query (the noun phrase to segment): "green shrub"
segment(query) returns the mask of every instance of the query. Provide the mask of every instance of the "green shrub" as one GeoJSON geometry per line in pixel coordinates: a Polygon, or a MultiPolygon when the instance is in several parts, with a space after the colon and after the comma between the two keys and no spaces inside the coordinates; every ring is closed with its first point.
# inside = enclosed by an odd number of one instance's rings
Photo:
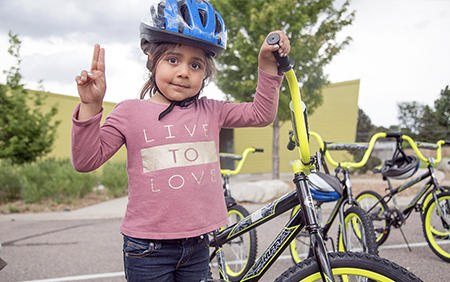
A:
{"type": "Polygon", "coordinates": [[[19,167],[11,164],[9,161],[2,161],[0,164],[0,203],[5,203],[16,200],[20,199],[22,187],[21,186],[17,171],[19,167]]]}
{"type": "Polygon", "coordinates": [[[22,186],[22,199],[27,203],[31,203],[40,202],[45,199],[49,199],[59,203],[70,203],[75,200],[82,198],[88,193],[92,191],[97,182],[95,175],[91,173],[79,173],[75,171],[68,159],[64,160],[48,159],[31,164],[27,164],[22,167],[20,178],[22,186]]]}
{"type": "Polygon", "coordinates": [[[101,174],[100,181],[108,190],[109,194],[114,197],[120,197],[126,195],[128,190],[128,178],[126,168],[126,162],[107,162],[104,166],[101,174]]]}

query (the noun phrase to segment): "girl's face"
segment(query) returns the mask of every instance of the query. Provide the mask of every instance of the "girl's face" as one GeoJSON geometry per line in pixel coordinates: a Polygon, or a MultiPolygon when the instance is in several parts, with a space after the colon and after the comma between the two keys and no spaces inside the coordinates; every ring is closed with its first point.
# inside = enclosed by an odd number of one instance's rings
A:
{"type": "Polygon", "coordinates": [[[161,58],[157,64],[155,74],[156,84],[164,96],[157,92],[154,98],[159,102],[170,104],[169,100],[174,101],[180,101],[194,96],[201,90],[206,71],[206,63],[204,51],[198,48],[184,45],[179,45],[174,48],[166,52],[161,58]]]}

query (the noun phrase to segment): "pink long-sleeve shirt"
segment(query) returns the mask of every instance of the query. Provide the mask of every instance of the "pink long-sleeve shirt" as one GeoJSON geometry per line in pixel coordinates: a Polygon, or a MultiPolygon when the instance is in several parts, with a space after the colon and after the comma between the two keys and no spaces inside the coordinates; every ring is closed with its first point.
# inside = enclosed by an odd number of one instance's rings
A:
{"type": "Polygon", "coordinates": [[[132,237],[154,239],[173,239],[197,236],[217,229],[227,224],[227,214],[222,187],[219,157],[219,133],[221,128],[250,127],[265,126],[273,122],[277,110],[279,89],[283,76],[275,76],[258,70],[258,84],[253,103],[233,103],[202,98],[187,107],[175,107],[169,114],[158,122],[158,115],[168,106],[145,100],[127,100],[119,103],[107,117],[104,124],[100,126],[102,112],[85,121],[78,120],[79,104],[75,110],[73,116],[72,139],[72,162],[75,169],[81,172],[91,171],[99,167],[106,161],[124,144],[127,148],[128,200],[126,212],[120,230],[124,234],[132,237]]]}

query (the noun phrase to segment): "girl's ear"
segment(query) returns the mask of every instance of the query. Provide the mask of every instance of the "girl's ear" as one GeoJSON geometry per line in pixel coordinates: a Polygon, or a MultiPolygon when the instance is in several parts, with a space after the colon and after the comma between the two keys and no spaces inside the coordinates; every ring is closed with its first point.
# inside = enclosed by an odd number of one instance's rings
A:
{"type": "Polygon", "coordinates": [[[147,51],[147,56],[148,56],[146,65],[147,69],[151,72],[152,62],[152,57],[150,53],[148,52],[147,51]]]}

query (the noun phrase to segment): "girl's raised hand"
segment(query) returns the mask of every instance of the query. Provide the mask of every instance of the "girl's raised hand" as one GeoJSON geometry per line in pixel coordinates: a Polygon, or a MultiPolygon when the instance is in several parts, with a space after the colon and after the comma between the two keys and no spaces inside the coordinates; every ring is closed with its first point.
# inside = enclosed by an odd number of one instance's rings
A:
{"type": "Polygon", "coordinates": [[[101,107],[105,93],[106,89],[105,68],[105,52],[104,48],[100,48],[100,44],[95,44],[94,51],[91,66],[90,72],[83,70],[81,71],[80,75],[76,76],[75,79],[77,83],[78,92],[81,100],[81,103],[86,105],[99,106],[101,107]]]}
{"type": "Polygon", "coordinates": [[[276,30],[278,31],[273,31],[268,34],[270,34],[274,32],[280,34],[280,40],[279,44],[274,45],[270,45],[266,42],[267,36],[261,47],[258,59],[259,68],[260,68],[266,72],[274,74],[278,74],[278,69],[276,60],[272,52],[277,51],[282,58],[288,55],[290,50],[290,42],[284,31],[276,30]]]}

